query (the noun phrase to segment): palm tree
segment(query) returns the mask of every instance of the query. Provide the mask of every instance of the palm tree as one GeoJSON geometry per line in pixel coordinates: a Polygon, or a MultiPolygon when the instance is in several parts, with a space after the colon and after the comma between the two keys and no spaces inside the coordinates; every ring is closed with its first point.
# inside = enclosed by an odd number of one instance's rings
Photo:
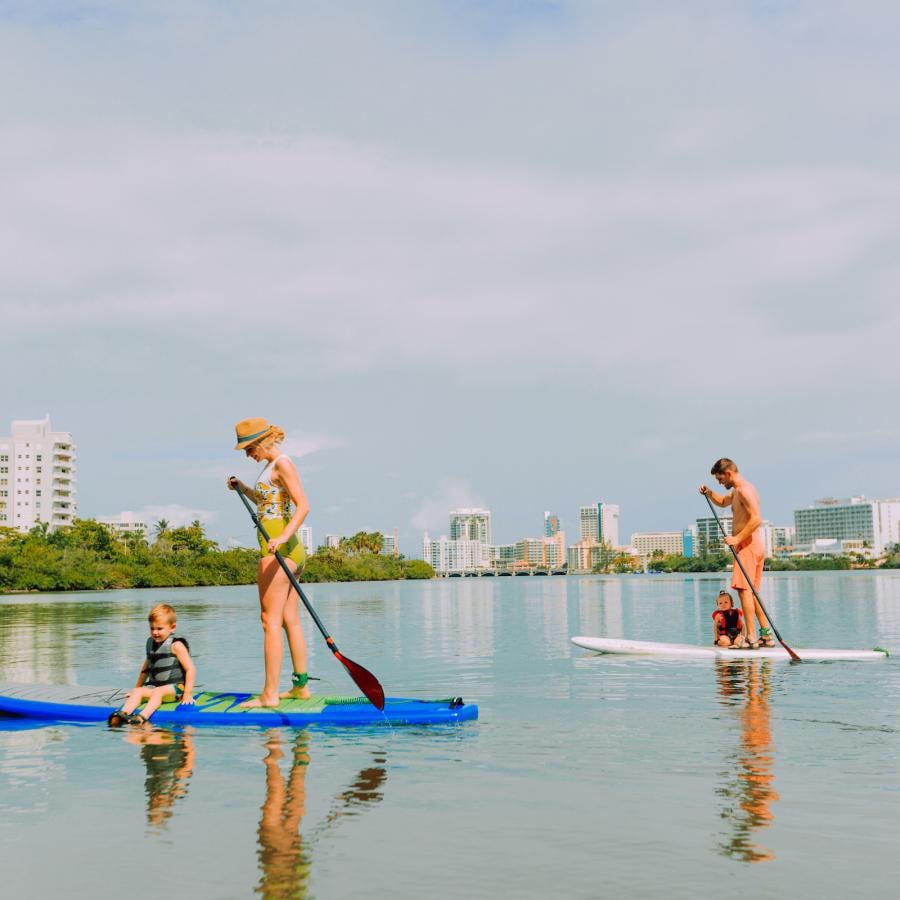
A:
{"type": "Polygon", "coordinates": [[[165,519],[161,519],[156,522],[154,527],[154,531],[157,538],[161,537],[168,532],[170,527],[169,522],[165,519]]]}

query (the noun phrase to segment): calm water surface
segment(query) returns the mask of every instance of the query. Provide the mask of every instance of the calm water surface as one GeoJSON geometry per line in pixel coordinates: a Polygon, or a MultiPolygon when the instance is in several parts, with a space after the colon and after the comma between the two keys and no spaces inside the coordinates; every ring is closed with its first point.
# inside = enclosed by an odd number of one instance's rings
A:
{"type": "MultiPolygon", "coordinates": [[[[158,897],[161,883],[181,896],[362,898],[481,897],[895,897],[900,865],[896,849],[900,804],[900,573],[768,574],[763,596],[786,641],[796,646],[887,647],[899,653],[885,663],[674,662],[592,656],[568,643],[575,634],[708,643],[712,612],[721,579],[704,576],[467,579],[436,582],[309,586],[310,597],[344,652],[376,673],[390,695],[437,697],[459,694],[480,704],[481,720],[456,727],[355,730],[203,729],[168,731],[29,724],[0,718],[0,869],[5,897],[158,897]]],[[[180,632],[189,637],[202,683],[214,688],[259,688],[262,652],[253,587],[0,597],[0,681],[131,685],[141,661],[148,608],[163,600],[178,607],[180,632]]],[[[311,671],[321,692],[351,694],[355,688],[307,619],[311,671]]]]}

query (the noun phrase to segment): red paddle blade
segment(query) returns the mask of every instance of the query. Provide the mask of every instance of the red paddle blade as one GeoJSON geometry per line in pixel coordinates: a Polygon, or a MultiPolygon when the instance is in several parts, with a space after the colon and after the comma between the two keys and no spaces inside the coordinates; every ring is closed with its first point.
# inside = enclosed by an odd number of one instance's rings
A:
{"type": "Polygon", "coordinates": [[[334,655],[344,666],[356,684],[371,703],[379,710],[383,710],[385,703],[384,691],[380,683],[374,675],[362,666],[344,656],[338,651],[334,649],[334,655]]]}

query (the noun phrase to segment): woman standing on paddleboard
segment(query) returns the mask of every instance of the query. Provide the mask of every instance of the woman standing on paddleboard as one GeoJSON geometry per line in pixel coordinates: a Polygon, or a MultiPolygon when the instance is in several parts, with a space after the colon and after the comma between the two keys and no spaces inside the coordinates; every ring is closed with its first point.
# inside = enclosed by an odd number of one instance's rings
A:
{"type": "Polygon", "coordinates": [[[265,465],[252,488],[233,476],[226,481],[230,490],[238,490],[256,504],[259,518],[270,539],[258,538],[263,557],[259,561],[257,578],[264,640],[265,685],[260,695],[241,705],[246,708],[278,706],[280,698],[279,683],[283,652],[281,630],[286,632],[293,665],[293,689],[283,696],[309,698],[305,640],[298,614],[298,597],[294,597],[290,581],[273,554],[278,551],[292,571],[298,572],[305,563],[305,549],[296,534],[309,512],[309,505],[295,466],[281,448],[285,435],[283,430],[262,418],[250,418],[236,424],[237,450],[243,450],[248,457],[265,465]]]}

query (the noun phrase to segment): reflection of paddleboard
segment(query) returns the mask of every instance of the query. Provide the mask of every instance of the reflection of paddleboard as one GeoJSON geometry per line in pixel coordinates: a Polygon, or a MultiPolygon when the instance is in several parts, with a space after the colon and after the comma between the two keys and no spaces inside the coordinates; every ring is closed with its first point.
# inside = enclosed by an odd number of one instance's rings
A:
{"type": "MultiPolygon", "coordinates": [[[[790,656],[780,644],[775,647],[752,649],[734,649],[709,646],[577,636],[570,639],[574,644],[585,649],[607,654],[700,658],[761,658],[790,660],[790,656]]],[[[882,660],[887,658],[889,652],[883,649],[865,650],[837,649],[807,649],[790,645],[802,661],[845,660],[882,660]]]]}
{"type": "MultiPolygon", "coordinates": [[[[196,693],[194,706],[180,706],[173,702],[163,704],[153,716],[151,722],[158,725],[273,726],[305,726],[319,724],[343,726],[426,724],[453,723],[478,717],[477,705],[463,703],[460,698],[429,700],[386,698],[383,714],[364,697],[332,697],[314,696],[307,700],[283,699],[277,709],[239,710],[237,705],[255,695],[244,692],[203,692],[196,693]]],[[[128,690],[116,688],[24,684],[0,682],[0,714],[55,721],[103,721],[125,701],[128,690]]]]}

